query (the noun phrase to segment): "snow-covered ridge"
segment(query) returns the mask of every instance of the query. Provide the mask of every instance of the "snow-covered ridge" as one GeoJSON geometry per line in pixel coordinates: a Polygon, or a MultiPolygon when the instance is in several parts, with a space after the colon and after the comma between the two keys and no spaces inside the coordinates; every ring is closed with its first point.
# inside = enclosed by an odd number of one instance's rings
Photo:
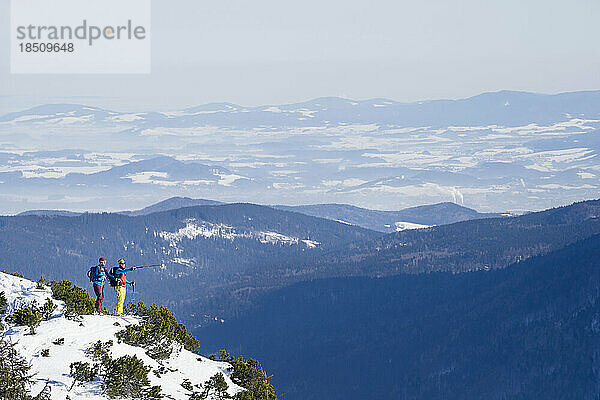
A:
{"type": "MultiPolygon", "coordinates": [[[[131,316],[123,317],[104,315],[85,315],[75,319],[66,319],[64,312],[64,303],[53,299],[57,307],[50,319],[41,323],[34,335],[29,335],[29,327],[5,325],[4,338],[16,343],[15,348],[24,359],[31,363],[34,384],[31,388],[31,393],[38,394],[48,382],[51,389],[51,398],[63,400],[68,396],[72,399],[108,399],[103,392],[99,378],[80,386],[76,385],[69,391],[74,379],[70,376],[70,364],[77,361],[92,362],[85,351],[98,341],[113,341],[112,356],[116,358],[126,355],[135,355],[147,366],[152,367],[148,376],[151,385],[161,385],[163,398],[187,400],[190,392],[180,386],[184,379],[188,379],[192,384],[204,383],[217,373],[223,373],[228,387],[228,392],[231,396],[243,389],[233,383],[229,376],[228,363],[213,361],[183,349],[172,353],[170,357],[161,364],[171,372],[163,373],[159,377],[151,372],[157,370],[160,366],[158,362],[147,355],[145,349],[118,342],[115,334],[129,325],[139,323],[139,319],[131,316]],[[44,349],[49,349],[49,354],[46,358],[40,355],[44,349]],[[61,338],[65,339],[63,344],[52,343],[61,338]]],[[[0,292],[4,292],[8,305],[7,314],[34,301],[41,305],[51,296],[51,291],[47,289],[38,289],[35,282],[5,274],[0,272],[0,292]]]]}
{"type": "Polygon", "coordinates": [[[275,232],[269,231],[250,231],[242,232],[237,228],[227,225],[221,223],[217,224],[205,221],[200,221],[194,218],[185,219],[186,226],[174,232],[161,231],[157,233],[158,236],[169,242],[172,247],[175,247],[178,242],[185,238],[193,240],[199,237],[210,238],[221,238],[231,240],[238,238],[253,239],[265,244],[271,244],[276,245],[280,244],[297,245],[301,243],[310,248],[314,248],[322,243],[308,239],[303,239],[289,236],[275,232]]]}
{"type": "Polygon", "coordinates": [[[408,222],[400,221],[396,221],[395,224],[396,231],[410,230],[415,229],[419,229],[428,228],[429,226],[430,225],[426,225],[408,222]]]}

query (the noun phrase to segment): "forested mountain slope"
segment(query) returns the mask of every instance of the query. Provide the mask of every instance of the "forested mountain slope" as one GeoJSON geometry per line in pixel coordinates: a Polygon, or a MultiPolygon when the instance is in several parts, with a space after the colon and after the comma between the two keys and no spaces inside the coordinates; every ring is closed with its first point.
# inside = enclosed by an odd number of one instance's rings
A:
{"type": "Polygon", "coordinates": [[[278,372],[273,380],[288,400],[332,399],[355,400],[370,398],[392,399],[596,399],[600,394],[600,268],[600,234],[548,254],[531,258],[500,270],[470,272],[461,274],[435,273],[374,278],[347,278],[319,280],[301,283],[275,291],[261,298],[257,306],[245,315],[195,332],[207,346],[225,345],[235,351],[260,356],[266,367],[278,372]]]}
{"type": "Polygon", "coordinates": [[[387,235],[359,244],[352,244],[344,251],[327,254],[319,259],[319,263],[325,266],[322,272],[323,276],[370,275],[374,276],[395,274],[403,272],[414,273],[437,271],[463,272],[472,270],[502,268],[514,262],[555,250],[600,232],[600,200],[591,200],[520,216],[474,220],[416,230],[403,231],[387,235]]]}

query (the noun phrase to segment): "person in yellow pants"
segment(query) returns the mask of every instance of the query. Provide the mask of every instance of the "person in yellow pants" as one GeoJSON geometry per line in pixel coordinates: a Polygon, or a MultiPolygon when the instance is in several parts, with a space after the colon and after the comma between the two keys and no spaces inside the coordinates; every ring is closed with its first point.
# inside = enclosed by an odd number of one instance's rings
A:
{"type": "Polygon", "coordinates": [[[122,258],[118,262],[119,266],[114,268],[114,276],[117,281],[116,291],[117,293],[117,303],[115,313],[115,315],[122,315],[126,294],[126,284],[133,284],[133,282],[127,281],[126,276],[127,272],[135,270],[135,267],[129,268],[125,268],[125,262],[122,258]]]}

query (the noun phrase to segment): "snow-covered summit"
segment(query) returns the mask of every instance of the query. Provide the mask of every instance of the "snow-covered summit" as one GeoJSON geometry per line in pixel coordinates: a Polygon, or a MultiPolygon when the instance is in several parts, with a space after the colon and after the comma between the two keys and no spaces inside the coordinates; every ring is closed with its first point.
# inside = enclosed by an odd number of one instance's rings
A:
{"type": "Polygon", "coordinates": [[[231,396],[244,389],[231,382],[228,363],[210,360],[182,348],[172,353],[170,357],[160,362],[148,356],[144,348],[121,343],[115,335],[129,325],[141,323],[141,319],[133,316],[87,315],[70,318],[65,317],[65,302],[51,299],[57,307],[48,320],[42,322],[36,329],[36,333],[32,335],[28,327],[11,325],[6,319],[7,315],[36,301],[39,306],[52,298],[52,291],[46,287],[38,288],[37,283],[0,272],[0,289],[7,301],[6,313],[2,316],[4,339],[15,343],[15,348],[24,359],[31,364],[30,372],[34,374],[31,392],[37,395],[48,383],[51,389],[51,399],[58,399],[108,399],[103,390],[101,378],[96,378],[90,382],[72,387],[74,380],[71,375],[70,366],[73,362],[93,362],[86,351],[95,343],[112,341],[111,352],[114,359],[126,355],[135,356],[151,369],[148,375],[151,386],[160,385],[163,398],[180,399],[189,399],[190,391],[182,386],[185,379],[194,385],[203,384],[218,373],[222,373],[228,386],[228,392],[231,396]]]}

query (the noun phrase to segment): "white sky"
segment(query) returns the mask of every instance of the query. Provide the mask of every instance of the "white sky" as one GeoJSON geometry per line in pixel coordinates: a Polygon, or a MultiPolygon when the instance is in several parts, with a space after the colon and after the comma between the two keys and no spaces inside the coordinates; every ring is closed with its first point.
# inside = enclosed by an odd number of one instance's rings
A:
{"type": "Polygon", "coordinates": [[[600,23],[600,2],[596,0],[502,0],[420,0],[402,1],[306,0],[302,1],[270,0],[152,0],[152,75],[11,75],[9,61],[9,0],[0,0],[0,113],[45,102],[75,102],[124,110],[171,109],[210,102],[227,101],[245,105],[277,104],[300,101],[322,96],[339,96],[357,99],[385,97],[401,101],[466,97],[483,92],[505,89],[552,93],[577,90],[600,89],[600,23]]]}

